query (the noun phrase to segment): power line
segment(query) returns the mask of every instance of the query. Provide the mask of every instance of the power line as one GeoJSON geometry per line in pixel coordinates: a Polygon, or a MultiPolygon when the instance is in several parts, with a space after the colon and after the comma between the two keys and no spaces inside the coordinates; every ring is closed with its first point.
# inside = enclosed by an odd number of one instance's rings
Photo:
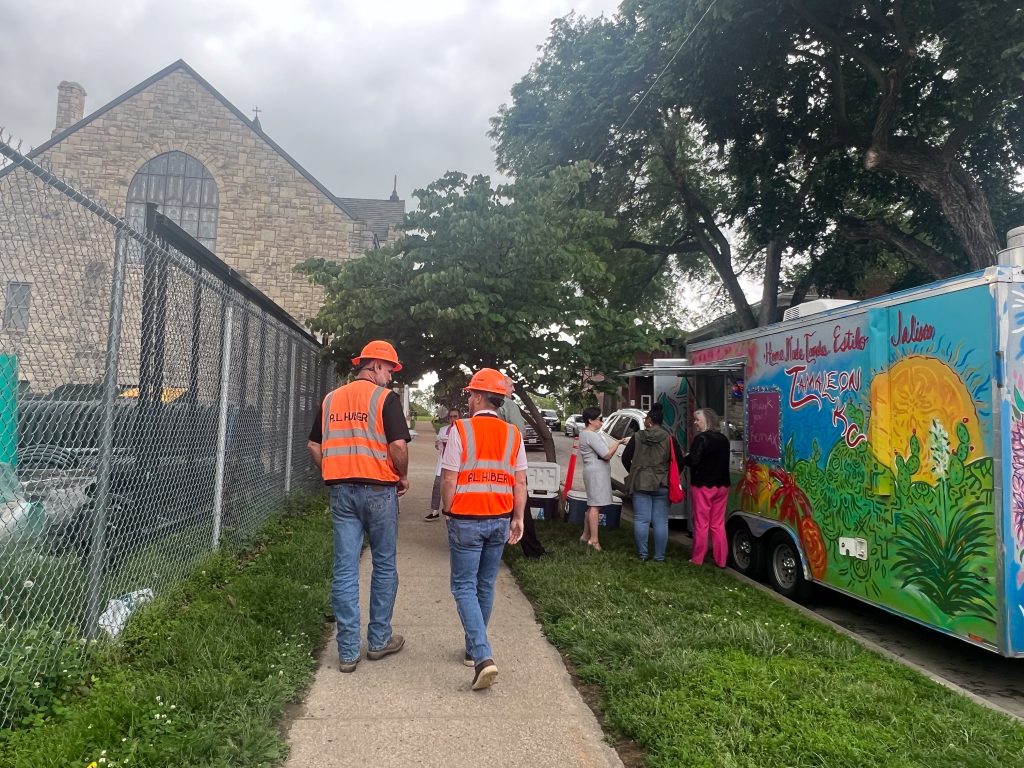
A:
{"type": "MultiPolygon", "coordinates": [[[[682,49],[698,28],[713,7],[717,4],[718,0],[713,0],[682,41],[672,56],[647,90],[643,95],[631,112],[617,130],[622,131],[626,126],[663,76],[668,70],[678,56],[682,49]]],[[[595,166],[599,163],[607,150],[607,146],[603,148],[594,162],[595,166]]]]}

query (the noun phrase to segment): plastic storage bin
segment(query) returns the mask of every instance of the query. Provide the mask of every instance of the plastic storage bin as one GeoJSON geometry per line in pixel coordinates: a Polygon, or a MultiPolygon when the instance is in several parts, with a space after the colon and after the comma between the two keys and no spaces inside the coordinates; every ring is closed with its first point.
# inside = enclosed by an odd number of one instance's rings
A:
{"type": "MultiPolygon", "coordinates": [[[[568,522],[573,523],[583,524],[586,511],[588,507],[585,491],[570,491],[567,497],[567,505],[566,510],[568,522]]],[[[613,503],[599,508],[599,526],[610,528],[618,528],[620,523],[622,500],[614,497],[613,503]]]]}

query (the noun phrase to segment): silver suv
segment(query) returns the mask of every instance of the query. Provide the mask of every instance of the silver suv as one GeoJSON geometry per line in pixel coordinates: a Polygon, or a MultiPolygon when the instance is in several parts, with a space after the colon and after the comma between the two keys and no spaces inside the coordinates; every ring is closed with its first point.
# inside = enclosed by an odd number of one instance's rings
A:
{"type": "Polygon", "coordinates": [[[555,410],[549,409],[539,409],[542,417],[549,429],[553,432],[559,431],[561,425],[559,419],[555,410]]]}

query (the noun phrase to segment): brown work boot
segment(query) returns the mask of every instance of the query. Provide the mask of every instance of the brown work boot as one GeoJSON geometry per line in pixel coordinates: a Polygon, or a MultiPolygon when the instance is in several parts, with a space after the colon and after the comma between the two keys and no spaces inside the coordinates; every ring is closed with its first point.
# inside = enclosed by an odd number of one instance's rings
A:
{"type": "Polygon", "coordinates": [[[397,653],[402,650],[404,643],[404,636],[393,634],[390,640],[383,648],[376,650],[368,650],[366,654],[367,659],[372,660],[379,660],[389,655],[397,653]]]}
{"type": "Polygon", "coordinates": [[[475,674],[472,684],[472,690],[482,690],[491,686],[494,682],[498,673],[497,667],[492,659],[487,659],[475,666],[475,674]]]}
{"type": "Polygon", "coordinates": [[[340,672],[345,673],[350,673],[354,672],[359,662],[359,659],[355,659],[357,660],[349,661],[339,660],[339,668],[340,672]]]}

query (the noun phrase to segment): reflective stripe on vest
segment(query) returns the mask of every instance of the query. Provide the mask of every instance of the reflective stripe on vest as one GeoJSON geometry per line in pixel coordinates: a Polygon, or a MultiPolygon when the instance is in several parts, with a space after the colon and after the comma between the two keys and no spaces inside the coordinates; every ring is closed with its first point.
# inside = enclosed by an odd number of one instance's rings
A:
{"type": "Polygon", "coordinates": [[[457,516],[495,517],[511,513],[513,507],[515,478],[514,463],[521,439],[517,428],[494,417],[483,416],[455,422],[462,444],[461,466],[458,475],[457,486],[450,512],[457,516]]]}
{"type": "Polygon", "coordinates": [[[322,444],[322,474],[325,481],[352,479],[361,479],[385,482],[397,482],[399,478],[391,464],[383,422],[384,401],[390,391],[365,380],[357,380],[328,393],[323,403],[322,444]]]}

